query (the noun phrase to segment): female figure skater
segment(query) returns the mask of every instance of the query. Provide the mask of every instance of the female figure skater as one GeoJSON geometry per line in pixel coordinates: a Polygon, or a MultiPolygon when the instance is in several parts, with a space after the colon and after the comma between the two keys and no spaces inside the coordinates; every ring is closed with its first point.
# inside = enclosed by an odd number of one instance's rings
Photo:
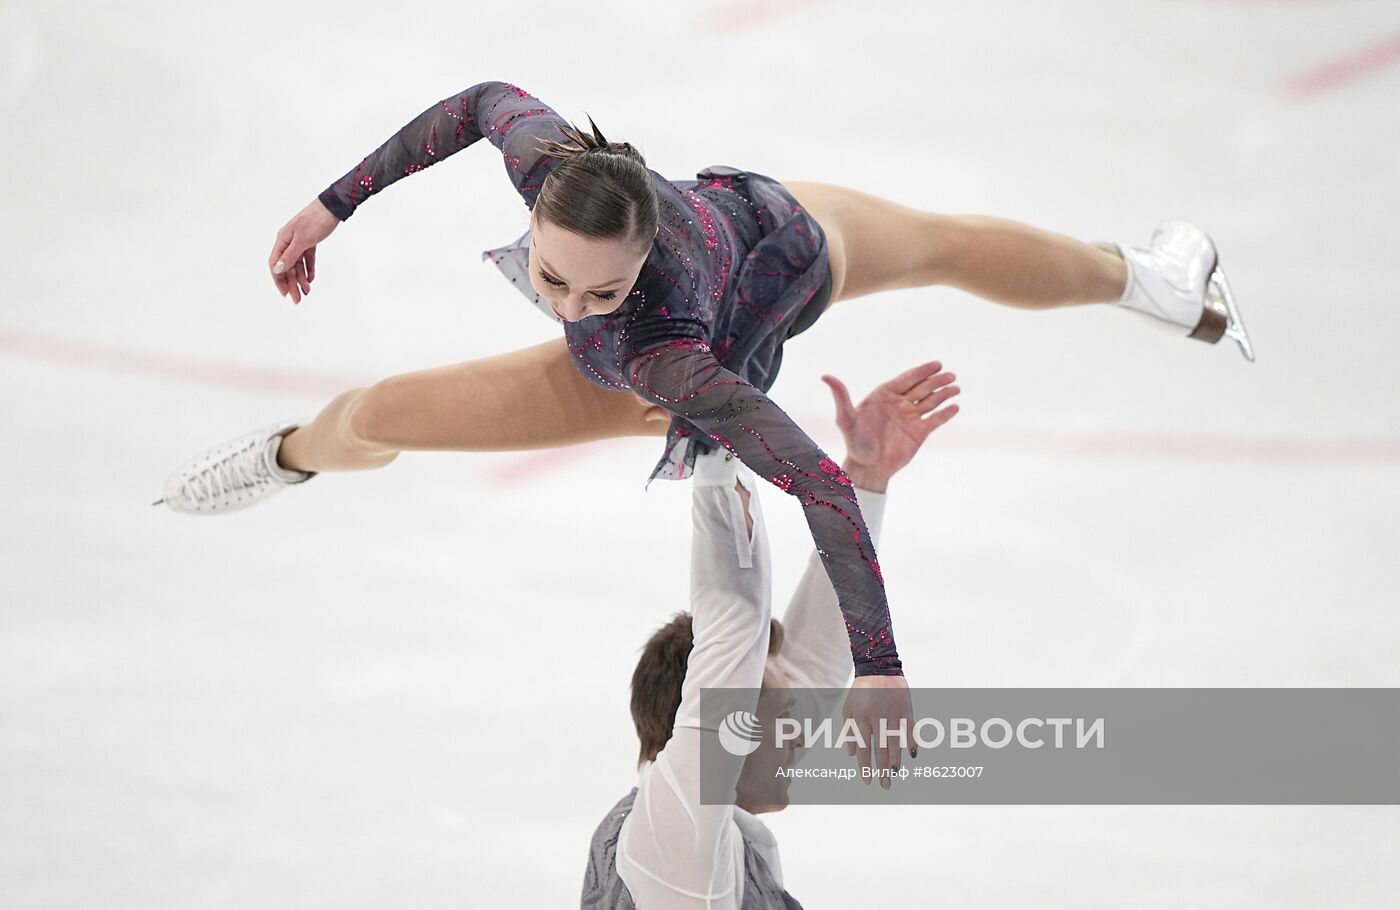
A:
{"type": "MultiPolygon", "coordinates": [[[[787,183],[726,167],[709,167],[694,180],[670,181],[648,169],[634,147],[575,129],[545,104],[513,85],[486,81],[426,109],[282,227],[269,260],[273,282],[296,303],[311,291],[318,245],[373,194],[485,137],[502,152],[507,172],[530,210],[529,233],[487,255],[543,312],[562,323],[565,338],[483,360],[398,376],[338,396],[309,424],[283,423],[256,431],[196,457],[168,481],[163,502],[178,511],[206,515],[243,507],[322,472],[381,468],[404,450],[509,450],[553,447],[612,436],[666,434],[665,451],[650,477],[688,477],[698,453],[720,445],[733,451],[749,469],[798,499],[838,596],[849,633],[858,687],[900,687],[903,682],[879,566],[848,477],[767,395],[780,366],[783,342],[810,327],[829,303],[896,288],[946,283],[999,303],[1034,309],[1113,301],[1211,343],[1228,333],[1251,355],[1207,235],[1182,222],[1162,226],[1147,248],[1099,247],[993,217],[936,216],[834,185],[787,183]],[[669,425],[647,420],[656,406],[671,414],[669,425]]],[[[933,363],[910,382],[909,400],[925,399],[953,380],[933,363]]]]}

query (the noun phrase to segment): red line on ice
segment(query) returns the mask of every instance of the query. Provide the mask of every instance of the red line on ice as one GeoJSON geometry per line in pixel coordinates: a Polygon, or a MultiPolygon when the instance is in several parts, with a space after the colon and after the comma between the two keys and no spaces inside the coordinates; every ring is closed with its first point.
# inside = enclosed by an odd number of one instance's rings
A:
{"type": "Polygon", "coordinates": [[[537,476],[564,469],[618,444],[621,439],[604,439],[552,449],[523,453],[501,465],[488,469],[485,473],[492,482],[510,485],[523,483],[537,476]]]}
{"type": "Polygon", "coordinates": [[[275,367],[260,367],[157,352],[126,349],[5,329],[0,329],[0,354],[84,369],[97,369],[200,384],[305,397],[327,398],[344,391],[364,385],[364,379],[316,372],[275,367]]]}
{"type": "MultiPolygon", "coordinates": [[[[1026,455],[1075,455],[1093,458],[1191,459],[1230,463],[1281,462],[1307,464],[1400,462],[1400,437],[1326,438],[1101,432],[1064,432],[959,428],[938,441],[939,448],[1026,455]]],[[[260,367],[145,351],[138,351],[0,329],[0,354],[81,369],[117,372],[205,385],[322,399],[367,384],[362,378],[272,367],[260,367]]],[[[508,485],[524,483],[547,474],[566,469],[635,440],[653,440],[660,447],[663,436],[602,440],[554,449],[526,452],[484,472],[491,481],[508,485]]],[[[818,430],[822,439],[839,437],[829,415],[799,418],[800,425],[818,430]]]]}
{"type": "MultiPolygon", "coordinates": [[[[1075,433],[985,429],[960,429],[936,443],[942,449],[1031,456],[1070,455],[1091,458],[1166,460],[1197,460],[1220,463],[1276,463],[1315,464],[1400,462],[1400,438],[1323,438],[1098,432],[1075,433]]],[[[491,480],[508,485],[527,482],[552,472],[564,470],[607,451],[621,440],[604,440],[557,450],[551,455],[532,453],[489,471],[491,480]]],[[[827,439],[840,438],[829,416],[797,418],[799,424],[827,439]]],[[[658,447],[663,437],[655,437],[658,447]]]]}
{"type": "Polygon", "coordinates": [[[732,31],[755,28],[784,16],[797,14],[832,0],[738,0],[701,13],[707,30],[716,34],[732,31]]]}
{"type": "Polygon", "coordinates": [[[1400,34],[1395,34],[1379,43],[1344,56],[1291,77],[1286,84],[1287,93],[1299,97],[1306,97],[1343,87],[1400,62],[1400,34]]]}

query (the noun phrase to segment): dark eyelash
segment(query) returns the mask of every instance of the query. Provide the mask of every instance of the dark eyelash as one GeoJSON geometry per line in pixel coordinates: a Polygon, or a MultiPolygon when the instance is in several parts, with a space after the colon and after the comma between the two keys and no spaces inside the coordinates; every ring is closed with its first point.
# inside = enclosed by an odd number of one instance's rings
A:
{"type": "MultiPolygon", "coordinates": [[[[565,283],[554,278],[541,270],[538,273],[542,279],[551,285],[557,287],[564,287],[565,283]]],[[[614,300],[617,295],[615,291],[611,291],[603,294],[593,294],[601,300],[609,301],[614,300]]]]}

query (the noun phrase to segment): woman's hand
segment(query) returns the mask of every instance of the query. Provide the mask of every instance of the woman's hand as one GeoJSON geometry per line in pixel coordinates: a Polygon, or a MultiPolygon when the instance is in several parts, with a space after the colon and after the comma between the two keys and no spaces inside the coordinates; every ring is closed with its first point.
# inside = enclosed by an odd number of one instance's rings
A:
{"type": "Polygon", "coordinates": [[[302,296],[310,294],[310,285],[315,276],[316,245],[328,237],[340,222],[317,198],[279,229],[268,263],[276,287],[283,296],[291,295],[294,303],[299,303],[302,296]]]}
{"type": "MultiPolygon", "coordinates": [[[[874,769],[877,773],[901,768],[904,742],[911,746],[911,758],[917,754],[912,737],[912,704],[907,681],[903,676],[868,675],[855,678],[843,706],[843,718],[854,720],[864,746],[848,743],[848,753],[857,756],[861,769],[874,769]],[[882,744],[880,730],[890,731],[882,744]]],[[[882,788],[890,789],[891,777],[878,776],[882,788]]]]}
{"type": "Polygon", "coordinates": [[[943,372],[941,362],[933,361],[911,369],[876,388],[857,406],[853,404],[844,383],[829,374],[822,377],[832,390],[837,409],[836,422],[846,441],[847,455],[842,465],[858,484],[864,475],[876,478],[880,485],[910,461],[930,434],[958,413],[958,404],[941,407],[961,390],[953,384],[956,376],[949,372],[943,372]]]}

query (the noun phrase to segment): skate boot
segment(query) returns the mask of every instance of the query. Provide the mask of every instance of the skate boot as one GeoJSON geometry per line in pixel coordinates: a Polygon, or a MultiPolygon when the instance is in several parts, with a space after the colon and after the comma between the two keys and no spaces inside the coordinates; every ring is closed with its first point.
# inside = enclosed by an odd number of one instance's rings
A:
{"type": "Polygon", "coordinates": [[[291,485],[304,482],[316,474],[282,468],[277,463],[277,454],[283,437],[299,426],[293,421],[262,428],[229,441],[190,460],[169,477],[165,485],[163,498],[153,505],[165,504],[175,511],[189,514],[208,515],[238,510],[254,504],[291,485]]]}
{"type": "Polygon", "coordinates": [[[1186,222],[1170,221],[1159,226],[1153,234],[1148,248],[1130,247],[1119,244],[1098,244],[1118,252],[1128,266],[1128,279],[1120,305],[1153,318],[1178,333],[1213,344],[1227,336],[1236,343],[1247,360],[1254,362],[1253,349],[1228,283],[1220,267],[1213,242],[1202,230],[1186,222]]]}

